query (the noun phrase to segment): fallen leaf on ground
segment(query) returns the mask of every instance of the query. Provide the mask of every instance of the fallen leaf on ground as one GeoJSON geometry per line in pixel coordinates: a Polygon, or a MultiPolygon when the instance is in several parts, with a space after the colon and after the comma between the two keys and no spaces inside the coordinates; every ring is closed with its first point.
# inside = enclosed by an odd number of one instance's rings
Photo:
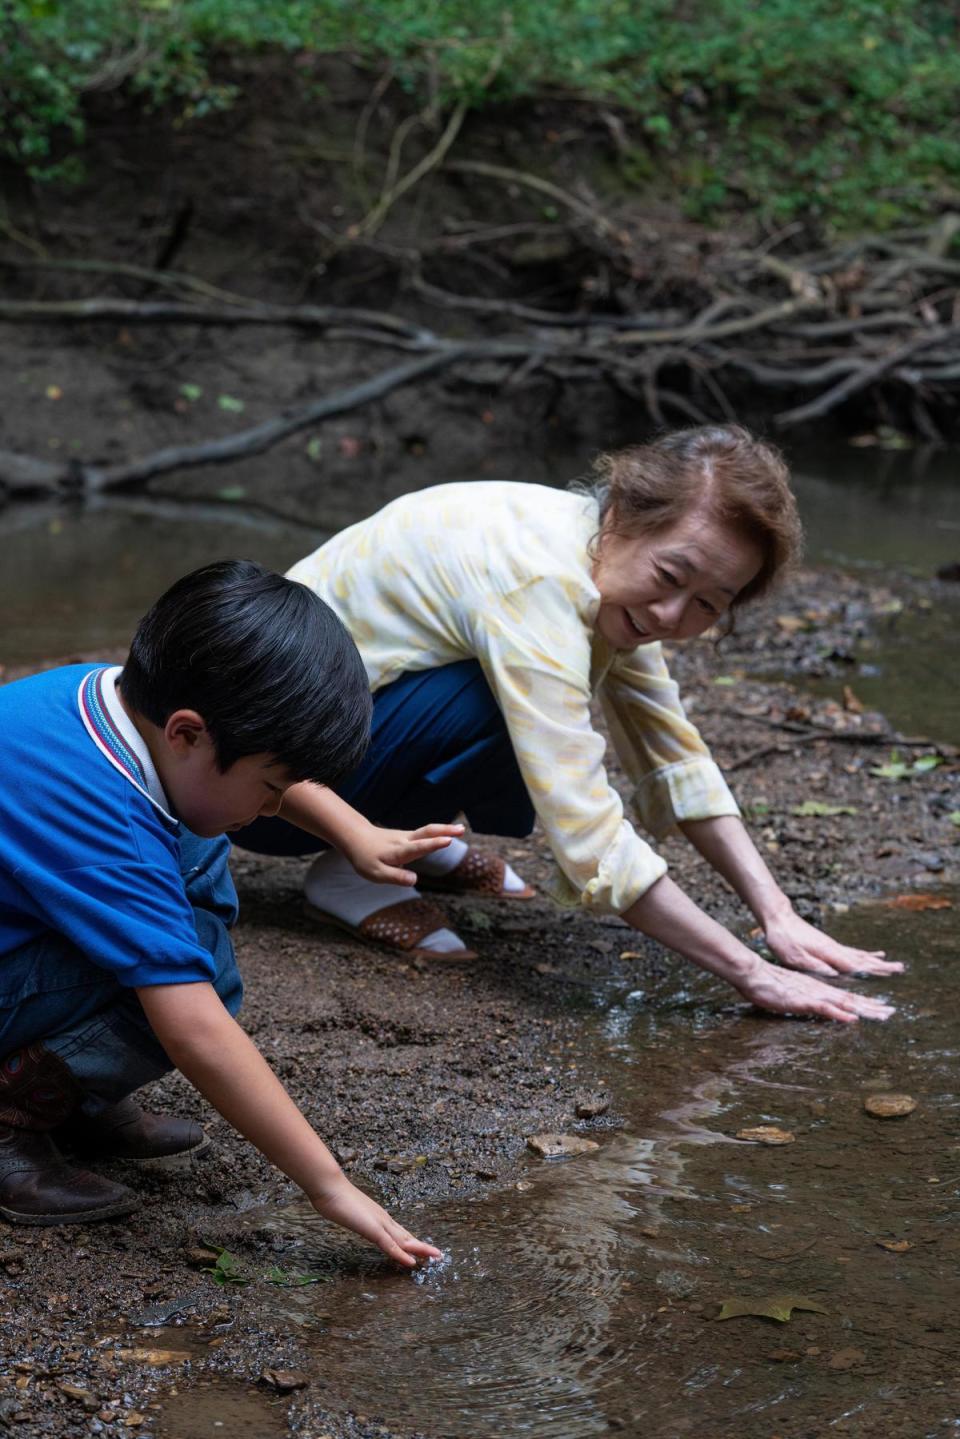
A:
{"type": "Polygon", "coordinates": [[[944,910],[953,908],[952,901],[945,896],[928,893],[907,893],[879,901],[883,906],[915,912],[919,912],[931,910],[944,910]]]}
{"type": "Polygon", "coordinates": [[[942,762],[940,755],[929,755],[921,756],[911,762],[900,759],[898,752],[894,750],[888,763],[870,768],[869,773],[873,776],[893,781],[915,777],[929,772],[939,766],[942,762]]]}
{"type": "Polygon", "coordinates": [[[794,1142],[796,1137],[794,1133],[774,1126],[762,1125],[760,1126],[750,1127],[737,1131],[735,1137],[740,1140],[774,1146],[788,1144],[794,1142]]]}
{"type": "Polygon", "coordinates": [[[844,1349],[835,1352],[828,1361],[828,1367],[835,1370],[846,1370],[861,1362],[867,1357],[864,1351],[853,1347],[844,1349]]]}
{"type": "Polygon", "coordinates": [[[905,1253],[914,1247],[913,1242],[905,1239],[898,1240],[878,1240],[874,1242],[879,1246],[892,1253],[905,1253]]]}
{"type": "Polygon", "coordinates": [[[883,1119],[904,1117],[915,1111],[918,1106],[917,1101],[907,1094],[885,1093],[880,1093],[867,1096],[864,1100],[863,1105],[865,1111],[872,1116],[883,1119]]]}
{"type": "Polygon", "coordinates": [[[794,634],[810,628],[810,622],[800,617],[789,615],[781,615],[776,618],[777,625],[788,634],[794,634]]]}
{"type": "Polygon", "coordinates": [[[768,1318],[784,1323],[790,1320],[793,1310],[801,1310],[825,1314],[829,1312],[818,1303],[803,1296],[788,1294],[778,1294],[773,1296],[750,1298],[731,1298],[723,1301],[717,1320],[722,1320],[738,1317],[759,1317],[768,1318]]]}
{"type": "Polygon", "coordinates": [[[161,1365],[188,1362],[192,1357],[189,1351],[173,1349],[153,1348],[131,1348],[117,1351],[117,1358],[124,1361],[139,1362],[154,1365],[161,1365]]]}
{"type": "Polygon", "coordinates": [[[848,684],[843,687],[843,706],[845,710],[852,713],[861,714],[864,710],[864,704],[854,692],[848,684]]]}
{"type": "Polygon", "coordinates": [[[550,1159],[581,1154],[598,1150],[600,1146],[597,1142],[570,1135],[551,1133],[545,1133],[528,1137],[526,1142],[529,1149],[544,1159],[550,1159]]]}
{"type": "Polygon", "coordinates": [[[797,816],[806,817],[830,817],[840,815],[855,815],[859,812],[855,807],[844,805],[839,805],[813,800],[807,800],[801,804],[791,807],[791,813],[797,816]]]}

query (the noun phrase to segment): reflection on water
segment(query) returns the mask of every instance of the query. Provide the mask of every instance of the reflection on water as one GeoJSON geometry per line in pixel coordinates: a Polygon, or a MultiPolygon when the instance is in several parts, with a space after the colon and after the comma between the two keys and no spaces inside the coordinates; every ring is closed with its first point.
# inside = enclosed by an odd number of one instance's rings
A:
{"type": "MultiPolygon", "coordinates": [[[[148,604],[173,580],[193,567],[222,557],[246,557],[283,569],[335,531],[368,514],[403,490],[449,479],[524,479],[563,485],[587,471],[589,453],[538,455],[500,450],[471,473],[367,474],[359,463],[355,483],[320,480],[307,505],[301,494],[285,494],[281,470],[260,508],[249,499],[227,504],[215,498],[232,484],[233,472],[220,470],[208,481],[211,499],[99,496],[81,506],[21,505],[0,509],[0,537],[5,549],[0,572],[0,663],[17,664],[74,651],[122,645],[148,604]]],[[[799,457],[795,466],[798,495],[808,534],[808,554],[813,561],[884,566],[932,574],[940,565],[960,559],[960,488],[956,484],[956,458],[948,452],[927,456],[921,468],[918,455],[855,450],[839,446],[827,453],[799,457]]]]}
{"type": "MultiPolygon", "coordinates": [[[[502,1433],[575,1439],[616,1428],[679,1435],[764,1416],[763,1434],[777,1432],[801,1400],[817,1434],[861,1411],[873,1423],[912,1390],[918,1344],[955,1353],[958,1327],[949,1259],[957,1257],[957,1149],[948,1145],[958,1109],[954,1016],[959,987],[956,914],[902,915],[876,906],[843,919],[849,938],[909,961],[908,975],[887,982],[901,1008],[890,1024],[844,1028],[775,1021],[713,1008],[701,998],[609,996],[583,1030],[583,1061],[602,1072],[625,1122],[621,1130],[598,1130],[599,1153],[559,1163],[527,1162],[519,1185],[504,1194],[424,1209],[409,1221],[445,1249],[445,1259],[409,1282],[322,1225],[306,1206],[250,1217],[289,1239],[284,1264],[328,1269],[331,1285],[265,1299],[289,1319],[308,1323],[331,1405],[380,1416],[391,1426],[471,1439],[502,1433]],[[784,1340],[767,1320],[710,1321],[717,1300],[780,1292],[810,1295],[830,1313],[796,1315],[784,1340]],[[921,1104],[908,1121],[879,1123],[862,1110],[863,1095],[886,1086],[911,1092],[921,1104]],[[736,1129],[765,1122],[793,1130],[797,1142],[775,1150],[734,1140],[736,1129]],[[877,1240],[915,1236],[915,1248],[901,1255],[884,1252],[877,1240]],[[789,1363],[767,1357],[779,1344],[794,1357],[789,1363]]],[[[924,1399],[933,1421],[947,1417],[946,1399],[934,1389],[924,1399]]]]}

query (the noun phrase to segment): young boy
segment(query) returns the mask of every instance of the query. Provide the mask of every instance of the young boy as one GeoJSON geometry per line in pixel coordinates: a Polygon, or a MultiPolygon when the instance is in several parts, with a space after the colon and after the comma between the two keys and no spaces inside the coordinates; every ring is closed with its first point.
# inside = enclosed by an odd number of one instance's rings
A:
{"type": "Polygon", "coordinates": [[[446,844],[453,827],[433,825],[413,834],[376,829],[324,790],[358,762],[366,748],[370,714],[369,685],[356,647],[334,613],[307,588],[247,562],[222,562],[187,575],[162,596],[140,624],[124,669],[76,664],[0,687],[0,1214],[17,1223],[61,1224],[113,1217],[136,1207],[132,1191],[70,1164],[60,1154],[143,1159],[198,1150],[206,1137],[192,1122],[144,1114],[128,1096],[175,1065],[221,1114],[303,1189],[319,1213],[366,1237],[405,1267],[440,1252],[416,1239],[349,1181],[234,1018],[243,992],[228,931],[238,915],[226,834],[261,815],[309,813],[312,830],[335,841],[369,877],[414,879],[396,867],[446,844]]]}

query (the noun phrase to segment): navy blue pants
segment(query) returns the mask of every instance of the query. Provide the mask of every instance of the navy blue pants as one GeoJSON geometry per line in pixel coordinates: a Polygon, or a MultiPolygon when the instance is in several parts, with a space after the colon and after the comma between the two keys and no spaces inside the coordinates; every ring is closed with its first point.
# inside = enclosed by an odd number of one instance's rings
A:
{"type": "MultiPolygon", "coordinates": [[[[374,693],[371,745],[360,768],[336,788],[339,795],[372,822],[391,828],[413,829],[430,822],[449,822],[462,812],[475,832],[521,837],[532,832],[535,816],[501,713],[477,660],[468,660],[431,670],[408,673],[374,693]]],[[[274,855],[302,855],[326,849],[324,842],[279,819],[262,819],[233,835],[234,843],[253,852],[274,855]]]]}

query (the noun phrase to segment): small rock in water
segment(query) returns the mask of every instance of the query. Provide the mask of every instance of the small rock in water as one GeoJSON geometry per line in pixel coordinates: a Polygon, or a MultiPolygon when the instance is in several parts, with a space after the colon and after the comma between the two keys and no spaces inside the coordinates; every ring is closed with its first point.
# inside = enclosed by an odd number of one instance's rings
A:
{"type": "Polygon", "coordinates": [[[606,1113],[610,1105],[610,1096],[605,1094],[581,1095],[575,1100],[575,1113],[577,1118],[590,1119],[598,1117],[606,1113]]]}
{"type": "Polygon", "coordinates": [[[663,1270],[656,1275],[655,1284],[660,1288],[673,1297],[682,1299],[687,1298],[696,1290],[696,1280],[679,1270],[663,1270]]]}
{"type": "Polygon", "coordinates": [[[774,1126],[763,1125],[750,1127],[737,1131],[735,1137],[739,1140],[764,1144],[770,1146],[784,1145],[794,1142],[796,1137],[792,1132],[774,1126]]]}
{"type": "Polygon", "coordinates": [[[578,1136],[552,1133],[546,1133],[527,1137],[527,1147],[544,1159],[550,1159],[575,1155],[599,1150],[599,1143],[578,1136]]]}
{"type": "Polygon", "coordinates": [[[879,1093],[867,1096],[863,1103],[864,1110],[873,1117],[885,1119],[904,1117],[912,1113],[918,1107],[917,1102],[910,1095],[893,1093],[879,1093]]]}

